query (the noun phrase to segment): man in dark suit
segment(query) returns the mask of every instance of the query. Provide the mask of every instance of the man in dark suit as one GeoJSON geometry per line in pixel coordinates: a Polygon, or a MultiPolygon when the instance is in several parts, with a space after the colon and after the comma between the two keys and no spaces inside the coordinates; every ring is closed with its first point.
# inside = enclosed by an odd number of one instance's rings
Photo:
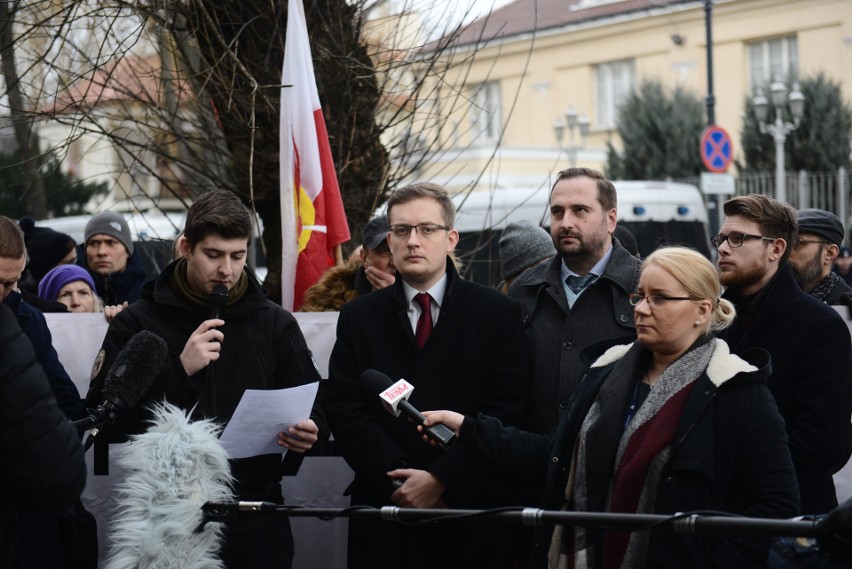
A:
{"type": "MultiPolygon", "coordinates": [[[[515,424],[523,412],[528,354],[522,337],[520,311],[516,302],[496,291],[461,279],[449,258],[458,241],[453,203],[441,186],[423,183],[397,189],[388,201],[389,243],[399,278],[394,285],[353,300],[342,307],[337,327],[337,340],[330,361],[327,407],[332,433],[344,457],[356,473],[350,489],[353,505],[385,506],[394,504],[406,508],[490,508],[510,504],[510,485],[490,469],[469,457],[460,446],[441,450],[422,443],[415,427],[385,411],[377,391],[363,389],[358,380],[366,369],[376,369],[395,381],[403,378],[415,387],[409,402],[420,409],[445,408],[468,414],[485,413],[515,424]]],[[[511,567],[510,527],[499,524],[443,524],[415,527],[350,519],[349,567],[511,567]]]]}
{"type": "Polygon", "coordinates": [[[752,347],[762,347],[771,354],[773,371],[768,383],[786,423],[790,447],[799,485],[803,515],[827,513],[838,505],[832,476],[848,458],[850,422],[850,360],[852,356],[852,343],[847,325],[835,310],[801,290],[794,280],[788,262],[792,248],[798,239],[797,213],[791,206],[761,195],[736,196],[724,204],[725,221],[719,232],[712,240],[717,249],[721,283],[727,288],[723,296],[736,306],[737,318],[732,326],[718,335],[730,344],[732,352],[739,354],[752,347]]]}

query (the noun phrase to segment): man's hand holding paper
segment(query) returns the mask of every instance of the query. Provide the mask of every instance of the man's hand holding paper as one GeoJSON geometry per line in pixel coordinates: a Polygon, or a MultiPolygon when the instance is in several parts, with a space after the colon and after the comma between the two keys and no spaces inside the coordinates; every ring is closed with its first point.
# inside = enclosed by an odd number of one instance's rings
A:
{"type": "Polygon", "coordinates": [[[266,454],[286,453],[288,449],[300,453],[304,453],[311,448],[318,438],[318,428],[314,421],[309,419],[318,388],[318,381],[292,388],[277,390],[246,390],[233,415],[220,438],[220,442],[231,458],[244,458],[266,454]]]}

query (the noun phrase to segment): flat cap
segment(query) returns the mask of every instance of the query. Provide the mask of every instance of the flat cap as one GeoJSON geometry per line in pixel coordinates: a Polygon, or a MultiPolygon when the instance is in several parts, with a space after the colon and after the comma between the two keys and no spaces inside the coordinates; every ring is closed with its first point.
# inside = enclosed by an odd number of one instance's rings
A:
{"type": "Polygon", "coordinates": [[[844,240],[844,230],[843,225],[839,218],[834,214],[824,210],[812,208],[806,208],[798,211],[799,232],[816,234],[824,238],[828,241],[839,246],[844,240]]]}

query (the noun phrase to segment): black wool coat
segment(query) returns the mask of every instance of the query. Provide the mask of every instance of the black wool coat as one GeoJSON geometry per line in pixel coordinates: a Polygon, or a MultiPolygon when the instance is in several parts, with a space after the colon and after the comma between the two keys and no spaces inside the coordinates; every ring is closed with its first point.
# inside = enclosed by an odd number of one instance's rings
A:
{"type": "Polygon", "coordinates": [[[784,266],[764,288],[751,299],[742,299],[729,290],[723,296],[734,303],[738,314],[733,326],[718,335],[731,346],[732,353],[741,354],[753,347],[763,348],[772,355],[772,373],[768,384],[786,424],[791,452],[800,488],[803,514],[827,513],[838,505],[832,476],[844,463],[850,444],[850,414],[852,410],[852,387],[850,383],[850,360],[852,356],[852,342],[847,325],[834,309],[803,292],[793,280],[789,267],[784,266]]]}
{"type": "MultiPolygon", "coordinates": [[[[799,504],[796,482],[782,420],[765,382],[771,368],[767,352],[753,349],[744,358],[758,370],[733,374],[725,370],[733,357],[717,347],[710,365],[694,384],[676,428],[671,454],[658,481],[654,513],[667,515],[691,511],[719,511],[764,518],[787,518],[799,514],[799,504]]],[[[461,440],[472,455],[491,461],[519,477],[547,480],[542,508],[552,511],[565,507],[566,486],[574,467],[577,437],[592,403],[600,399],[610,412],[612,422],[623,422],[634,383],[640,375],[647,352],[638,342],[618,359],[596,362],[583,379],[558,427],[549,434],[536,434],[505,427],[491,417],[466,418],[461,430],[461,440]]],[[[711,533],[687,536],[674,533],[668,525],[652,532],[645,566],[657,568],[740,568],[765,566],[769,548],[769,536],[743,536],[711,533]]],[[[607,497],[613,474],[615,448],[609,448],[600,456],[595,445],[596,460],[589,459],[589,511],[606,511],[607,497]]],[[[544,569],[554,528],[551,523],[536,529],[536,542],[528,566],[533,569],[544,569]]],[[[591,530],[588,538],[602,548],[603,532],[591,530]]]]}
{"type": "MultiPolygon", "coordinates": [[[[248,272],[249,286],[244,295],[221,313],[225,324],[219,328],[224,335],[219,358],[215,363],[215,390],[218,407],[217,421],[224,423],[230,419],[245,390],[283,389],[318,381],[320,377],[297,321],[293,315],[269,300],[255,279],[248,272]]],[[[142,298],[118,314],[110,324],[96,363],[86,401],[90,407],[101,402],[104,381],[119,352],[138,331],[147,330],[162,337],[169,348],[165,364],[139,406],[117,423],[108,435],[113,442],[123,442],[127,435],[145,432],[150,418],[149,404],[165,400],[187,411],[194,409],[197,415],[210,417],[210,410],[205,407],[204,387],[207,380],[207,368],[187,377],[179,358],[189,337],[208,316],[211,308],[195,306],[173,291],[169,282],[176,266],[176,261],[165,268],[157,280],[146,283],[142,298]]],[[[280,481],[283,474],[297,468],[303,456],[288,451],[282,464],[281,455],[265,455],[232,460],[232,472],[237,482],[236,490],[240,499],[281,501],[280,481]]],[[[329,433],[324,417],[321,388],[311,417],[320,427],[320,440],[329,433]]]]}
{"type": "MultiPolygon", "coordinates": [[[[395,285],[358,298],[342,306],[337,329],[337,339],[330,361],[327,401],[328,418],[337,447],[356,474],[351,489],[352,505],[393,505],[387,472],[401,466],[429,471],[447,486],[442,500],[450,507],[481,508],[509,505],[511,495],[508,481],[465,453],[463,447],[433,448],[423,442],[415,426],[385,410],[377,393],[364,391],[358,381],[363,371],[373,368],[396,381],[403,378],[415,387],[409,402],[421,410],[448,409],[467,414],[484,412],[516,425],[523,411],[526,386],[527,352],[522,336],[519,306],[512,299],[481,285],[462,280],[448,259],[446,291],[435,327],[422,350],[417,348],[408,315],[401,277],[395,285]]],[[[491,527],[460,546],[469,558],[451,544],[476,524],[452,524],[435,528],[440,537],[417,542],[421,530],[386,524],[376,529],[376,543],[369,544],[367,538],[354,540],[350,521],[350,563],[368,563],[372,566],[428,566],[429,562],[464,564],[472,559],[484,564],[483,550],[499,551],[504,545],[491,527]],[[387,541],[392,533],[403,542],[388,550],[387,541]]],[[[501,561],[509,562],[507,554],[501,561]]]]}
{"type": "Polygon", "coordinates": [[[0,304],[0,454],[3,458],[0,474],[0,567],[10,567],[14,536],[15,507],[29,510],[58,511],[76,502],[86,483],[86,467],[78,433],[60,409],[45,375],[37,361],[31,343],[8,308],[0,304]]]}
{"type": "Polygon", "coordinates": [[[558,254],[548,263],[542,264],[522,274],[512,285],[509,294],[520,303],[525,334],[530,346],[532,356],[527,409],[522,427],[531,431],[545,433],[555,427],[561,414],[565,412],[569,398],[590,364],[580,357],[584,350],[599,343],[616,339],[626,342],[636,338],[633,309],[628,300],[628,294],[635,292],[638,283],[640,262],[621,246],[617,239],[613,239],[613,252],[603,274],[579,297],[569,310],[561,275],[562,259],[558,254]]]}

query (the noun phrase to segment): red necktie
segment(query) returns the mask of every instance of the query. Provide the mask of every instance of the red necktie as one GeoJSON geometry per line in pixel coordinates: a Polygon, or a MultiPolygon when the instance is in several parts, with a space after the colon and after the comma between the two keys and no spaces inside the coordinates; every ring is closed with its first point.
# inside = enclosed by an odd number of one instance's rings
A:
{"type": "Polygon", "coordinates": [[[422,311],[416,326],[415,337],[417,345],[422,348],[431,333],[433,327],[431,311],[431,296],[427,293],[418,293],[415,297],[420,306],[422,311]]]}

